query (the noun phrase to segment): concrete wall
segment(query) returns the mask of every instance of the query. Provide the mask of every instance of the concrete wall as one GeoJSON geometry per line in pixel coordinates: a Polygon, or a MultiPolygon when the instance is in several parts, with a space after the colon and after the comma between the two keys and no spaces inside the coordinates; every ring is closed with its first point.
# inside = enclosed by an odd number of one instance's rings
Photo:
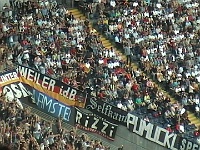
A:
{"type": "MultiPolygon", "coordinates": [[[[121,147],[123,144],[124,150],[168,150],[168,149],[155,143],[148,140],[134,133],[130,132],[127,128],[127,127],[119,125],[117,129],[116,136],[114,141],[110,141],[99,135],[92,133],[92,134],[96,136],[103,141],[109,142],[113,145],[118,146],[116,147],[121,147]]],[[[86,113],[92,113],[89,110],[83,109],[80,108],[80,110],[86,113]]]]}
{"type": "MultiPolygon", "coordinates": [[[[119,125],[117,131],[114,141],[111,141],[95,133],[93,133],[89,132],[90,135],[94,135],[92,136],[95,137],[107,143],[109,143],[114,146],[115,146],[115,148],[112,147],[111,150],[117,150],[116,147],[119,147],[124,146],[124,150],[167,150],[167,148],[165,148],[159,145],[144,138],[134,133],[131,133],[126,127],[119,125]]],[[[21,102],[26,104],[33,108],[38,109],[36,105],[32,103],[31,102],[31,98],[29,97],[27,98],[23,98],[22,97],[21,102]]],[[[75,117],[72,116],[76,113],[74,113],[74,109],[72,109],[70,121],[68,122],[67,123],[73,126],[75,117]]],[[[86,113],[89,113],[89,111],[84,109],[80,109],[86,113]]],[[[84,132],[87,132],[83,130],[81,130],[84,132]]],[[[49,115],[51,115],[50,113],[49,115]]]]}
{"type": "Polygon", "coordinates": [[[165,148],[157,144],[147,140],[145,138],[141,137],[134,133],[129,132],[127,128],[122,126],[118,126],[118,127],[116,135],[115,140],[112,144],[118,146],[118,147],[122,145],[124,145],[124,150],[167,150],[167,148],[165,148]]]}

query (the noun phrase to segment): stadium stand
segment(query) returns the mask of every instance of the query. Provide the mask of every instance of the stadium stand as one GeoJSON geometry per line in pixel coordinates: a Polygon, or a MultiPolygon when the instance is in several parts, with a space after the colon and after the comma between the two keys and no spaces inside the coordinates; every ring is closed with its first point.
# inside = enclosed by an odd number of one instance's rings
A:
{"type": "MultiPolygon", "coordinates": [[[[83,132],[76,134],[76,130],[67,130],[72,128],[68,126],[64,123],[64,128],[59,118],[56,123],[56,118],[52,119],[53,118],[46,116],[40,114],[42,113],[36,110],[33,112],[34,108],[27,107],[23,110],[19,109],[16,105],[15,101],[11,102],[7,101],[5,97],[1,95],[1,135],[1,143],[3,144],[2,149],[14,149],[12,150],[20,149],[28,150],[29,149],[72,149],[100,149],[104,150],[109,149],[116,149],[118,148],[108,143],[106,144],[110,146],[106,146],[102,145],[102,141],[98,140],[93,135],[93,139],[90,140],[87,134],[83,134],[83,132]]],[[[1,57],[0,72],[2,73],[9,70],[15,69],[16,62],[21,63],[26,66],[30,63],[29,58],[29,50],[33,48],[32,46],[39,43],[29,43],[35,41],[35,39],[29,39],[31,34],[31,38],[37,38],[36,33],[41,34],[43,34],[43,29],[40,29],[40,25],[48,27],[47,26],[42,19],[38,18],[37,26],[34,26],[33,17],[39,17],[30,14],[40,12],[40,17],[44,14],[43,18],[46,16],[47,9],[42,6],[45,3],[57,8],[56,1],[50,2],[51,1],[40,2],[40,7],[38,3],[27,1],[29,2],[23,2],[17,1],[10,8],[8,4],[3,5],[3,11],[1,14],[1,52],[0,50],[1,57]],[[45,8],[42,12],[40,8],[45,8]],[[24,60],[21,62],[19,61],[24,60]]],[[[38,50],[34,49],[36,52],[36,59],[34,65],[35,69],[38,69],[42,72],[41,65],[39,69],[36,64],[40,64],[39,57],[45,53],[39,48],[38,50]]],[[[49,75],[57,78],[60,76],[55,76],[54,72],[49,71],[50,67],[46,67],[49,73],[49,75]]],[[[82,24],[80,24],[80,28],[83,28],[84,20],[82,20],[82,24]]],[[[57,31],[54,28],[50,31],[55,32],[57,31]]],[[[58,34],[64,36],[62,32],[58,34]]],[[[35,58],[35,54],[32,58],[35,58]]],[[[49,33],[53,35],[53,33],[49,33]]]]}
{"type": "MultiPolygon", "coordinates": [[[[1,16],[2,24],[1,42],[2,64],[2,70],[8,69],[13,67],[13,62],[39,70],[44,74],[48,73],[52,77],[59,79],[66,83],[78,88],[115,105],[119,108],[133,113],[172,132],[178,133],[191,139],[196,140],[197,137],[193,136],[193,133],[196,128],[189,120],[187,103],[183,103],[187,98],[179,102],[175,102],[160,89],[145,73],[149,74],[161,84],[176,91],[181,88],[179,92],[183,92],[178,79],[176,71],[181,70],[182,64],[177,61],[183,57],[180,52],[176,51],[173,46],[175,42],[172,39],[178,34],[172,32],[173,27],[164,29],[159,28],[162,23],[158,21],[153,21],[158,19],[154,13],[161,14],[161,7],[165,7],[165,3],[161,3],[150,5],[143,3],[124,3],[118,4],[112,0],[110,4],[88,3],[79,5],[81,9],[88,18],[83,17],[81,13],[76,9],[72,10],[67,10],[61,6],[57,6],[56,2],[25,3],[27,5],[15,3],[11,10],[8,5],[4,5],[4,11],[1,16]],[[99,32],[91,27],[91,21],[94,17],[100,19],[97,23],[99,32]],[[100,35],[100,33],[106,34],[108,38],[114,40],[116,47],[112,46],[110,42],[100,35]],[[139,67],[135,67],[132,63],[134,59],[139,60],[139,67]],[[123,56],[115,47],[123,49],[126,56],[123,56]],[[170,67],[167,63],[171,65],[177,65],[178,69],[175,67],[170,67]],[[12,9],[17,10],[18,16],[13,12],[12,9]],[[169,39],[164,39],[165,36],[170,34],[169,39]],[[153,68],[150,64],[156,60],[153,68]],[[126,17],[131,13],[133,18],[126,17]],[[150,8],[149,14],[144,13],[150,8]],[[151,30],[150,26],[150,20],[153,25],[151,30]],[[123,14],[124,18],[120,18],[120,14],[123,14]],[[173,85],[168,83],[168,81],[172,81],[173,85]],[[141,6],[141,10],[136,6],[141,6]],[[169,67],[164,69],[164,65],[169,67]],[[176,77],[171,78],[172,74],[176,77]],[[111,12],[105,10],[113,10],[111,12]]],[[[198,91],[193,89],[195,85],[191,85],[192,92],[189,92],[190,96],[195,96],[195,100],[199,99],[196,96],[198,91]]],[[[170,16],[175,6],[171,4],[166,11],[170,16]]],[[[190,100],[193,106],[192,110],[198,106],[194,100],[190,100]]],[[[185,27],[183,30],[188,34],[190,29],[185,27]]],[[[171,22],[166,21],[166,26],[171,24],[171,22]]],[[[187,26],[191,27],[191,22],[189,22],[187,26]]],[[[184,92],[186,97],[188,92],[184,92]]],[[[178,76],[180,79],[184,76],[178,76]]],[[[194,20],[198,21],[198,18],[194,20]]],[[[184,74],[182,69],[182,75],[184,74]]]]}
{"type": "MultiPolygon", "coordinates": [[[[193,25],[198,24],[199,21],[198,12],[197,8],[199,4],[197,1],[190,2],[186,1],[180,2],[176,1],[162,2],[156,2],[148,3],[144,1],[136,2],[130,2],[110,1],[110,3],[80,3],[79,7],[87,17],[94,20],[98,20],[95,24],[98,30],[102,33],[109,39],[113,40],[115,44],[118,48],[122,49],[126,56],[126,62],[129,66],[132,60],[140,61],[137,66],[144,72],[160,85],[166,89],[170,89],[174,92],[168,90],[171,94],[175,93],[174,95],[179,102],[179,107],[181,104],[181,108],[178,108],[180,112],[189,110],[195,113],[196,117],[190,114],[197,127],[199,126],[198,113],[199,106],[198,81],[197,82],[198,75],[197,66],[195,73],[191,79],[191,73],[187,73],[191,68],[183,62],[193,60],[193,65],[198,65],[198,63],[194,57],[186,57],[192,53],[198,57],[197,53],[199,46],[198,42],[199,36],[199,27],[193,25]],[[192,47],[190,51],[173,53],[173,51],[178,51],[180,45],[186,49],[187,44],[182,46],[184,40],[188,41],[192,47]],[[179,11],[180,8],[187,11],[189,8],[189,12],[182,11],[182,15],[179,11]],[[178,12],[178,18],[183,16],[187,19],[176,18],[178,12]],[[189,75],[189,80],[185,78],[186,74],[189,75]],[[179,69],[184,70],[180,73],[178,73],[179,69]],[[185,27],[184,23],[188,23],[189,25],[185,27]],[[175,43],[175,48],[170,44],[175,43]],[[192,92],[188,92],[189,88],[192,89],[192,92]],[[181,59],[179,55],[185,55],[181,59]],[[184,35],[185,32],[189,34],[184,35]],[[179,96],[176,95],[180,92],[179,96]],[[178,38],[181,36],[182,39],[178,38]]],[[[151,99],[150,104],[147,109],[152,107],[154,113],[157,109],[162,110],[159,106],[161,106],[160,101],[163,93],[159,94],[157,98],[143,94],[143,101],[151,99]],[[157,105],[153,104],[157,102],[157,105]]],[[[170,123],[166,119],[168,109],[165,109],[163,113],[165,122],[170,123]]],[[[124,110],[123,104],[121,101],[115,104],[124,110]]],[[[180,124],[185,121],[182,117],[183,120],[180,120],[180,124]]],[[[182,115],[187,118],[188,114],[182,115]]],[[[195,129],[194,123],[191,128],[195,129]]],[[[185,126],[185,128],[190,129],[190,127],[185,126]]],[[[146,114],[145,110],[141,111],[146,114]]],[[[141,101],[140,105],[144,105],[141,101]]],[[[154,122],[157,123],[159,119],[154,122]]],[[[145,118],[148,118],[148,114],[145,118]]],[[[187,122],[190,122],[186,118],[187,122]]],[[[171,126],[170,124],[165,126],[171,126]]],[[[133,81],[132,85],[134,85],[133,81]]]]}
{"type": "Polygon", "coordinates": [[[105,143],[104,142],[99,140],[95,137],[91,135],[77,129],[67,124],[58,118],[54,118],[28,105],[24,104],[24,109],[22,110],[18,108],[15,102],[7,102],[5,97],[1,96],[1,102],[0,100],[1,108],[1,114],[0,118],[1,126],[1,135],[0,142],[9,148],[13,150],[20,149],[28,150],[35,149],[41,150],[48,149],[68,149],[70,150],[82,147],[82,148],[86,149],[88,146],[88,149],[93,149],[100,148],[105,150],[108,149],[118,149],[109,143],[105,143]],[[106,146],[102,146],[102,142],[103,142],[106,146]]]}

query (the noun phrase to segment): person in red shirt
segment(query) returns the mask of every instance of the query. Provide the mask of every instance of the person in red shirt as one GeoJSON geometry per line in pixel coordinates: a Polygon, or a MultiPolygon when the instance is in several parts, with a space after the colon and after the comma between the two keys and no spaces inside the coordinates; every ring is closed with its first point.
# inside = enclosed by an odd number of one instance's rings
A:
{"type": "Polygon", "coordinates": [[[166,128],[166,130],[170,132],[171,134],[173,131],[170,124],[168,124],[166,128]]]}
{"type": "Polygon", "coordinates": [[[133,83],[132,89],[134,92],[138,92],[139,88],[139,86],[136,81],[133,83]]]}
{"type": "Polygon", "coordinates": [[[128,72],[127,73],[125,76],[126,79],[129,80],[131,79],[131,74],[132,73],[128,72]]]}
{"type": "Polygon", "coordinates": [[[194,131],[194,135],[195,137],[199,137],[200,135],[200,125],[198,129],[199,130],[194,131]]]}
{"type": "Polygon", "coordinates": [[[77,52],[76,48],[73,47],[70,51],[70,54],[73,56],[75,56],[77,52]]]}
{"type": "Polygon", "coordinates": [[[195,137],[199,137],[200,135],[200,130],[196,130],[198,131],[194,131],[194,135],[195,137]]]}
{"type": "Polygon", "coordinates": [[[106,96],[103,90],[99,90],[101,91],[98,93],[98,98],[103,99],[107,98],[104,96],[106,96]]]}
{"type": "Polygon", "coordinates": [[[64,76],[63,77],[62,82],[68,84],[70,84],[70,79],[68,77],[64,76]]]}

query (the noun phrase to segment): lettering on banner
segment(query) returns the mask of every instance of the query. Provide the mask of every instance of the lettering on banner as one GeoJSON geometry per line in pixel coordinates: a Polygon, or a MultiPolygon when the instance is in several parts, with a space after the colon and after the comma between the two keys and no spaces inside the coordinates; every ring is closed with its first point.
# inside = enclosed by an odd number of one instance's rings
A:
{"type": "Polygon", "coordinates": [[[63,89],[63,87],[62,85],[59,91],[59,94],[65,97],[69,98],[69,100],[75,100],[76,99],[77,91],[77,90],[70,88],[72,87],[67,87],[67,89],[63,89]]]}
{"type": "Polygon", "coordinates": [[[5,83],[9,81],[15,80],[19,78],[18,77],[17,72],[13,71],[5,74],[0,75],[0,84],[5,83]]]}
{"type": "MultiPolygon", "coordinates": [[[[42,87],[43,88],[48,90],[49,91],[57,93],[64,97],[68,98],[70,100],[76,100],[77,95],[79,94],[77,90],[77,89],[74,88],[65,84],[60,81],[58,81],[38,72],[26,67],[22,66],[18,66],[18,68],[17,70],[20,76],[24,77],[27,81],[28,82],[24,81],[27,85],[29,81],[29,85],[31,84],[35,84],[42,87]]],[[[84,100],[85,102],[85,99],[84,100]]]]}
{"type": "Polygon", "coordinates": [[[71,108],[57,101],[42,93],[36,90],[33,90],[33,97],[36,102],[36,105],[41,109],[47,112],[47,113],[51,113],[54,117],[61,117],[64,119],[62,120],[68,121],[70,120],[71,110],[71,108]]]}
{"type": "Polygon", "coordinates": [[[165,129],[158,126],[156,126],[152,124],[141,119],[134,115],[129,113],[128,115],[127,122],[127,127],[129,130],[130,131],[139,135],[162,146],[171,149],[175,150],[179,150],[179,143],[180,141],[176,134],[172,133],[170,133],[165,129]]]}
{"type": "Polygon", "coordinates": [[[200,145],[196,144],[198,143],[194,143],[190,141],[189,141],[186,139],[182,139],[181,142],[179,149],[182,150],[200,150],[200,145]]]}
{"type": "Polygon", "coordinates": [[[25,88],[23,84],[19,82],[15,82],[17,83],[10,84],[3,87],[3,93],[8,100],[12,101],[14,99],[18,99],[24,97],[30,96],[30,95],[29,91],[25,88]]]}
{"type": "Polygon", "coordinates": [[[23,106],[19,99],[21,98],[30,96],[30,95],[29,91],[25,88],[23,84],[19,82],[14,82],[16,83],[9,84],[5,86],[2,87],[2,92],[5,96],[8,101],[13,101],[14,99],[16,103],[19,108],[23,109],[23,106]]]}
{"type": "Polygon", "coordinates": [[[79,111],[81,110],[76,109],[76,111],[75,124],[80,128],[88,131],[95,132],[111,140],[115,140],[114,139],[116,133],[117,127],[118,126],[114,124],[109,122],[108,121],[98,117],[91,114],[89,114],[79,111]]]}
{"type": "Polygon", "coordinates": [[[108,118],[114,120],[112,121],[123,125],[126,126],[127,118],[127,112],[123,111],[112,105],[108,103],[104,102],[100,100],[97,101],[95,97],[89,97],[87,101],[85,107],[87,109],[104,118],[108,118]]]}
{"type": "Polygon", "coordinates": [[[43,75],[43,77],[41,80],[41,76],[42,74],[41,73],[33,70],[32,69],[21,66],[18,66],[18,72],[20,75],[21,76],[22,76],[29,81],[36,83],[37,85],[41,85],[42,87],[51,91],[54,91],[56,81],[53,79],[52,79],[49,77],[43,75]]]}

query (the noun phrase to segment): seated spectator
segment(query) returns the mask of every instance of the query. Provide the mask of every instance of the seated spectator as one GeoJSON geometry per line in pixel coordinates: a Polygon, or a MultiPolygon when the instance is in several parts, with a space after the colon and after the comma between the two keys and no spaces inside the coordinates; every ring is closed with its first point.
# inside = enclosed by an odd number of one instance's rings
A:
{"type": "MultiPolygon", "coordinates": [[[[168,1],[152,5],[153,9],[149,10],[147,6],[139,2],[118,2],[114,0],[108,2],[104,1],[98,4],[82,3],[82,9],[86,10],[87,19],[74,17],[72,12],[69,12],[62,7],[58,7],[57,2],[51,3],[47,1],[41,2],[34,2],[34,8],[27,2],[28,8],[26,11],[22,7],[25,2],[21,4],[16,3],[16,10],[17,16],[10,20],[10,13],[2,13],[1,24],[3,33],[0,36],[4,50],[0,53],[2,56],[2,69],[12,69],[15,62],[37,70],[54,78],[59,79],[68,84],[82,91],[86,92],[91,89],[90,93],[105,101],[114,103],[118,100],[117,107],[126,111],[141,110],[144,108],[153,113],[154,118],[162,114],[164,119],[164,124],[177,125],[177,130],[180,134],[185,132],[184,125],[189,123],[187,109],[195,110],[198,117],[198,99],[199,95],[198,90],[199,68],[198,64],[199,60],[199,49],[198,40],[200,35],[198,26],[199,20],[196,10],[199,4],[195,1],[190,9],[187,2],[178,2],[177,6],[168,1]],[[97,17],[99,30],[109,36],[109,39],[113,39],[118,48],[124,48],[127,56],[127,62],[124,62],[121,56],[111,48],[104,47],[100,37],[95,29],[89,27],[89,18],[97,17]],[[163,92],[157,89],[153,82],[145,76],[143,72],[147,73],[163,87],[173,91],[178,96],[185,93],[184,97],[179,98],[182,105],[178,103],[172,104],[170,99],[165,96],[163,92]],[[136,70],[131,66],[125,66],[132,61],[132,53],[139,66],[136,70]],[[16,33],[20,33],[16,38],[16,33]],[[14,24],[18,24],[17,28],[14,24]]],[[[40,141],[44,125],[37,119],[33,119],[35,122],[26,122],[26,128],[34,128],[32,135],[34,139],[34,146],[58,148],[58,142],[62,143],[62,147],[82,148],[84,144],[94,148],[103,149],[102,143],[96,142],[88,142],[82,143],[80,137],[77,137],[75,133],[70,132],[70,145],[63,138],[60,142],[57,136],[54,137],[51,132],[40,141]]],[[[58,134],[62,133],[61,121],[57,121],[58,134]]],[[[9,116],[8,121],[12,123],[13,117],[9,116]]],[[[23,144],[22,148],[26,148],[27,144],[23,144]]],[[[9,114],[12,114],[11,109],[8,109],[9,114]]],[[[6,118],[3,112],[1,118],[6,118]]],[[[7,111],[4,107],[2,112],[7,111]]],[[[6,136],[10,137],[9,131],[6,136]]]]}
{"type": "Polygon", "coordinates": [[[140,93],[136,96],[135,101],[136,105],[139,109],[140,107],[145,105],[143,102],[143,100],[140,94],[140,93]]]}
{"type": "Polygon", "coordinates": [[[149,120],[148,116],[146,116],[142,119],[144,119],[144,121],[150,122],[150,118],[149,120]]]}
{"type": "Polygon", "coordinates": [[[170,124],[168,124],[166,128],[166,130],[170,132],[171,134],[173,131],[170,124]]]}
{"type": "Polygon", "coordinates": [[[150,104],[151,102],[151,98],[148,92],[145,92],[145,94],[143,98],[145,103],[146,103],[146,105],[150,104]]]}
{"type": "Polygon", "coordinates": [[[158,107],[154,102],[150,102],[152,103],[149,103],[147,108],[148,112],[149,112],[153,114],[157,112],[158,111],[158,107]]]}
{"type": "Polygon", "coordinates": [[[194,136],[199,137],[200,135],[200,130],[199,129],[194,131],[194,136]]]}

